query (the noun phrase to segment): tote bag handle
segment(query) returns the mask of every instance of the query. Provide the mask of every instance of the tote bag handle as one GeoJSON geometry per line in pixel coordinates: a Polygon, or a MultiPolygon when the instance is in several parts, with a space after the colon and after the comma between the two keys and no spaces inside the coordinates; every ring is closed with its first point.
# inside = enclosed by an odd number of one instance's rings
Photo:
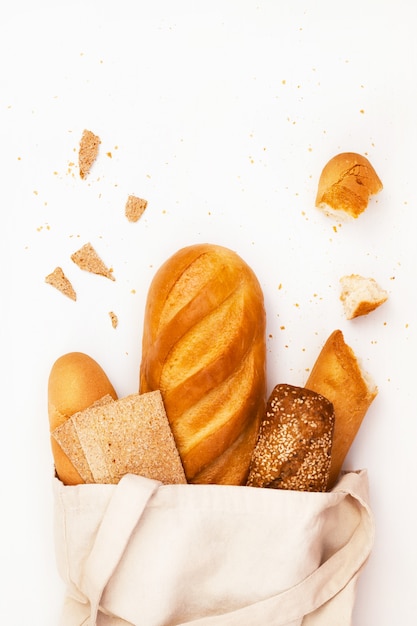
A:
{"type": "Polygon", "coordinates": [[[325,604],[341,591],[359,571],[369,557],[374,539],[374,522],[370,508],[360,494],[362,490],[359,481],[359,475],[352,474],[349,479],[353,485],[348,489],[343,489],[343,480],[342,485],[333,491],[354,499],[360,510],[360,520],[354,532],[346,544],[318,567],[313,573],[298,584],[283,592],[226,614],[201,618],[187,623],[187,626],[239,626],[243,624],[259,624],[259,617],[262,616],[262,623],[278,626],[286,626],[293,623],[300,623],[303,618],[325,604]]]}
{"type": "Polygon", "coordinates": [[[88,624],[92,626],[96,625],[100,601],[104,590],[124,552],[128,541],[134,529],[142,515],[149,501],[162,483],[158,481],[147,479],[137,475],[127,474],[122,477],[112,495],[101,523],[93,546],[85,565],[82,587],[90,601],[90,616],[88,624]],[[117,526],[117,532],[113,531],[117,526]]]}

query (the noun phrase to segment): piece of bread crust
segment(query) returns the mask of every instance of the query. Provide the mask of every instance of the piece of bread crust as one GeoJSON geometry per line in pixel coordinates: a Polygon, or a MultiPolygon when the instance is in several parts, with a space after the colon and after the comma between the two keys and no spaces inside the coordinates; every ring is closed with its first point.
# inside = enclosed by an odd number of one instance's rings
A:
{"type": "Polygon", "coordinates": [[[81,179],[85,179],[89,173],[93,164],[98,156],[99,146],[101,142],[100,138],[91,131],[89,130],[84,130],[80,142],[78,158],[79,162],[79,172],[81,179]]]}
{"type": "Polygon", "coordinates": [[[259,437],[252,458],[247,485],[256,487],[286,489],[302,491],[326,491],[329,478],[333,433],[335,417],[333,406],[329,400],[311,390],[286,384],[280,384],[275,386],[269,398],[265,415],[261,424],[259,437]]]}
{"type": "Polygon", "coordinates": [[[341,289],[340,300],[342,301],[346,319],[350,320],[360,316],[366,315],[373,311],[384,303],[388,298],[388,294],[372,277],[366,277],[356,274],[352,274],[340,277],[341,289]]]}
{"type": "Polygon", "coordinates": [[[71,283],[64,273],[61,267],[57,266],[54,271],[45,277],[45,282],[50,285],[59,290],[63,294],[75,301],[77,298],[76,293],[71,283]]]}
{"type": "Polygon", "coordinates": [[[367,158],[359,154],[351,152],[345,152],[337,155],[330,159],[322,171],[319,181],[315,205],[329,215],[339,219],[348,218],[356,218],[367,208],[370,196],[378,193],[383,187],[382,183],[373,167],[367,158]]]}
{"type": "Polygon", "coordinates": [[[129,222],[137,222],[140,218],[144,212],[147,207],[147,200],[138,197],[133,195],[129,195],[125,207],[125,215],[129,222]]]}
{"type": "Polygon", "coordinates": [[[109,315],[111,322],[113,328],[116,329],[118,325],[118,317],[114,311],[110,311],[109,314],[109,315]]]}
{"type": "Polygon", "coordinates": [[[97,253],[91,243],[86,243],[78,250],[71,255],[71,259],[80,269],[99,275],[103,276],[111,280],[116,281],[111,269],[107,268],[107,267],[97,253]]]}

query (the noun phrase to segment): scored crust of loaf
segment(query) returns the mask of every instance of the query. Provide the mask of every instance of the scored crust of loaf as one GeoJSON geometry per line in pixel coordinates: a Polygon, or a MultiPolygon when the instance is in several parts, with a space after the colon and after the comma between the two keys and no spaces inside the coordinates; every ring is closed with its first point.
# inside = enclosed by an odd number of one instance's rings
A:
{"type": "Polygon", "coordinates": [[[334,411],[331,402],[322,396],[310,390],[286,384],[280,384],[275,386],[268,400],[266,411],[261,424],[259,437],[252,457],[247,486],[304,491],[325,491],[328,484],[334,423],[334,411]]]}
{"type": "Polygon", "coordinates": [[[104,263],[90,242],[85,244],[78,250],[71,255],[71,259],[80,269],[99,275],[103,276],[111,280],[116,281],[112,271],[104,263]]]}
{"type": "Polygon", "coordinates": [[[319,354],[304,386],[322,395],[332,402],[335,413],[335,422],[329,482],[329,489],[335,485],[340,474],[344,461],[370,405],[378,393],[378,389],[369,373],[365,371],[359,360],[350,346],[346,344],[342,331],[338,329],[330,334],[319,354]]]}
{"type": "Polygon", "coordinates": [[[98,156],[99,146],[101,142],[100,138],[91,131],[89,130],[84,130],[80,141],[78,158],[79,162],[79,172],[81,179],[85,179],[89,173],[93,164],[98,156]]]}
{"type": "Polygon", "coordinates": [[[70,281],[63,272],[62,268],[58,266],[54,270],[54,271],[45,277],[45,282],[52,286],[71,299],[75,301],[77,298],[76,293],[70,281]]]}
{"type": "Polygon", "coordinates": [[[340,277],[341,290],[340,299],[342,301],[346,319],[350,320],[360,316],[366,315],[373,311],[384,303],[388,298],[388,294],[372,277],[364,277],[357,274],[352,274],[340,277]]]}
{"type": "Polygon", "coordinates": [[[157,389],[161,390],[167,413],[189,483],[244,484],[266,402],[265,345],[265,314],[262,291],[254,273],[237,254],[226,248],[209,244],[199,244],[181,249],[163,264],[156,274],[149,289],[145,313],[140,374],[140,390],[144,392],[157,389]]]}
{"type": "Polygon", "coordinates": [[[319,179],[315,205],[328,215],[342,218],[356,218],[367,208],[370,196],[378,193],[383,187],[382,183],[373,167],[367,158],[359,154],[351,152],[343,152],[330,159],[323,169],[319,179]]]}

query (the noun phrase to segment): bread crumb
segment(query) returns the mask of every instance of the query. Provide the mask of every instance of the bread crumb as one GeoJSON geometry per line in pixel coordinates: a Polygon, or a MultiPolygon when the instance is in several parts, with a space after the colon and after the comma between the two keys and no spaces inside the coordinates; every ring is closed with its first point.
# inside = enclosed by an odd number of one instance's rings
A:
{"type": "Polygon", "coordinates": [[[71,255],[71,259],[80,269],[99,275],[101,275],[111,280],[115,281],[115,277],[113,275],[112,270],[107,267],[94,249],[91,243],[88,243],[83,245],[80,249],[71,255]]]}
{"type": "Polygon", "coordinates": [[[110,311],[109,314],[111,320],[112,326],[113,328],[117,328],[118,324],[118,318],[116,314],[112,311],[110,311]]]}
{"type": "Polygon", "coordinates": [[[137,222],[140,218],[144,212],[147,206],[147,200],[137,197],[133,195],[129,195],[125,207],[125,214],[129,222],[137,222]]]}
{"type": "Polygon", "coordinates": [[[93,164],[97,158],[99,147],[101,142],[100,138],[91,131],[87,130],[84,130],[80,141],[79,152],[79,171],[81,179],[85,179],[89,173],[93,164]]]}
{"type": "Polygon", "coordinates": [[[61,267],[57,266],[53,272],[46,276],[45,281],[48,284],[52,286],[71,299],[76,301],[76,293],[71,283],[64,273],[61,267]]]}
{"type": "Polygon", "coordinates": [[[346,318],[350,320],[360,316],[368,314],[383,304],[388,298],[388,293],[378,285],[375,279],[361,276],[356,274],[340,277],[341,291],[340,300],[342,301],[346,318]]]}

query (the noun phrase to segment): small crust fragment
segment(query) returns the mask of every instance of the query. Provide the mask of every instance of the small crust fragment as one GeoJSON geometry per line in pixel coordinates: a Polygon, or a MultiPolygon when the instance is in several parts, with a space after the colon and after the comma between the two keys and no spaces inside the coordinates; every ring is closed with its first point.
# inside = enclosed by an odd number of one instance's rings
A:
{"type": "Polygon", "coordinates": [[[352,274],[340,277],[341,290],[340,299],[343,304],[346,319],[350,320],[360,316],[366,315],[373,311],[384,303],[388,298],[388,293],[371,277],[366,277],[356,274],[352,274]]]}
{"type": "Polygon", "coordinates": [[[76,293],[71,283],[64,273],[61,267],[57,266],[54,271],[45,277],[45,282],[50,285],[57,289],[62,293],[71,299],[75,301],[77,298],[76,293]]]}
{"type": "Polygon", "coordinates": [[[307,389],[286,384],[280,384],[275,386],[268,400],[265,416],[261,424],[259,437],[252,457],[247,486],[304,491],[326,491],[329,477],[333,433],[335,417],[332,403],[321,395],[307,389]]]}
{"type": "Polygon", "coordinates": [[[370,196],[378,193],[383,187],[382,183],[373,167],[367,158],[359,154],[351,152],[345,152],[337,155],[330,159],[323,169],[319,180],[317,194],[315,203],[316,207],[322,210],[328,215],[339,218],[356,218],[367,208],[370,196]]]}
{"type": "Polygon", "coordinates": [[[80,142],[78,159],[79,157],[79,172],[81,179],[85,179],[89,173],[93,164],[98,156],[99,146],[101,142],[100,138],[91,131],[89,130],[84,130],[80,142]]]}
{"type": "Polygon", "coordinates": [[[91,243],[86,243],[77,251],[71,255],[71,259],[80,269],[99,275],[103,276],[111,280],[115,281],[115,278],[112,272],[112,270],[107,267],[97,253],[91,243]]]}
{"type": "Polygon", "coordinates": [[[138,197],[133,195],[129,195],[125,207],[125,215],[129,222],[137,222],[143,214],[148,205],[147,200],[138,197]]]}
{"type": "Polygon", "coordinates": [[[118,325],[118,316],[112,311],[110,311],[109,314],[110,320],[111,318],[111,323],[113,328],[116,329],[118,325]]]}

